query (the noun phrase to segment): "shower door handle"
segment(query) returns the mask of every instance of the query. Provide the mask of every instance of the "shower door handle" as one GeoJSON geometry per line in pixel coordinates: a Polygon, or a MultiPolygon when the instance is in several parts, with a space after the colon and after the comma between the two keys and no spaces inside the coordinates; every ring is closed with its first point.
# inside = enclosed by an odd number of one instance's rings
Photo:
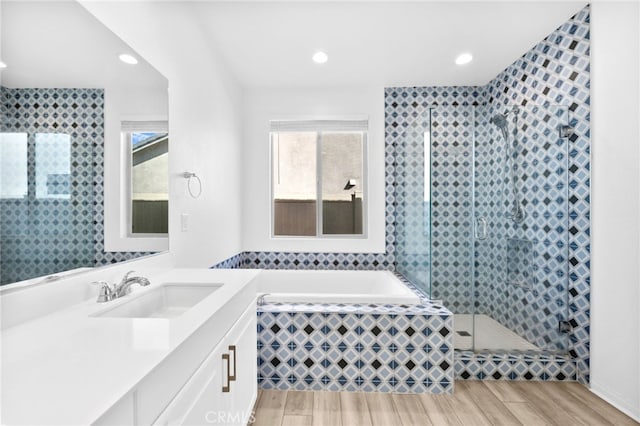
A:
{"type": "Polygon", "coordinates": [[[478,217],[477,219],[476,217],[475,234],[475,238],[478,240],[485,240],[488,238],[487,221],[485,217],[478,217]]]}

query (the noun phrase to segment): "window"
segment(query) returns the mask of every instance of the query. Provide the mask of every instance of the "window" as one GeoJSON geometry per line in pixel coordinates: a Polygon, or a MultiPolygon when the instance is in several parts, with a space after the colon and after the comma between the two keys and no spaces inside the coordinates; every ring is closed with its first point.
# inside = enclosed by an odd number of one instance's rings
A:
{"type": "Polygon", "coordinates": [[[28,137],[27,133],[0,133],[0,198],[5,199],[19,199],[26,198],[28,193],[28,137]]]}
{"type": "Polygon", "coordinates": [[[127,201],[128,215],[128,233],[132,236],[143,234],[148,237],[153,235],[164,236],[168,233],[168,146],[169,140],[166,122],[146,122],[130,121],[122,123],[123,139],[128,161],[129,182],[126,186],[128,193],[127,201]]]}
{"type": "Polygon", "coordinates": [[[365,193],[364,168],[367,128],[367,120],[349,121],[332,120],[328,121],[272,121],[270,134],[272,150],[272,209],[273,213],[272,234],[276,236],[332,237],[341,236],[363,236],[365,217],[364,199],[365,193]]]}
{"type": "Polygon", "coordinates": [[[35,174],[35,190],[37,199],[70,199],[71,195],[71,136],[68,134],[56,133],[35,133],[35,161],[36,165],[35,174]]]}
{"type": "MultiPolygon", "coordinates": [[[[70,199],[71,193],[71,135],[61,133],[37,133],[30,135],[26,133],[0,133],[0,198],[9,199],[24,199],[28,197],[29,191],[35,190],[35,199],[70,199]],[[29,165],[29,156],[35,154],[31,161],[35,158],[35,167],[29,165]],[[36,182],[30,189],[28,184],[36,182]]],[[[30,193],[30,198],[34,199],[34,194],[30,193]]]]}

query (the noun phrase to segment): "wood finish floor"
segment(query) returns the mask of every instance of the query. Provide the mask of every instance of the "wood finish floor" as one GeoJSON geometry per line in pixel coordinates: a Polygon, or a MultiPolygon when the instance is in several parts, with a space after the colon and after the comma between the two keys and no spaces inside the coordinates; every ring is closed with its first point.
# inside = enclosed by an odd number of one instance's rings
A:
{"type": "Polygon", "coordinates": [[[635,421],[593,394],[586,387],[574,382],[546,382],[456,381],[454,395],[323,392],[286,391],[266,390],[259,391],[253,426],[372,426],[485,425],[639,425],[635,421]]]}

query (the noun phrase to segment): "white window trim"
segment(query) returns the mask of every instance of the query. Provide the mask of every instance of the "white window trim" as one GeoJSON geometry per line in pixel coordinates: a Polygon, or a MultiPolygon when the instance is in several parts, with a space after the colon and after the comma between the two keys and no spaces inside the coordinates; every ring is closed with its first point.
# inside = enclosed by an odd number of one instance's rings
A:
{"type": "MultiPolygon", "coordinates": [[[[270,197],[270,240],[307,240],[311,241],[330,240],[368,240],[368,212],[369,208],[368,193],[368,141],[369,125],[367,117],[359,117],[355,118],[319,119],[306,119],[271,120],[269,135],[269,175],[270,197]],[[362,234],[322,234],[322,200],[316,199],[316,236],[275,235],[275,213],[273,171],[273,143],[272,134],[279,131],[299,132],[306,131],[312,131],[317,132],[316,149],[316,189],[320,190],[322,178],[322,171],[320,133],[327,131],[363,133],[362,148],[362,190],[363,194],[362,213],[362,234]]],[[[317,193],[316,197],[321,198],[321,194],[317,193]]]]}
{"type": "Polygon", "coordinates": [[[131,121],[161,121],[168,122],[167,116],[146,115],[142,116],[126,116],[115,122],[106,123],[104,155],[104,236],[105,252],[161,252],[169,249],[169,235],[154,236],[129,234],[130,220],[129,194],[130,156],[122,137],[122,122],[131,121]]]}

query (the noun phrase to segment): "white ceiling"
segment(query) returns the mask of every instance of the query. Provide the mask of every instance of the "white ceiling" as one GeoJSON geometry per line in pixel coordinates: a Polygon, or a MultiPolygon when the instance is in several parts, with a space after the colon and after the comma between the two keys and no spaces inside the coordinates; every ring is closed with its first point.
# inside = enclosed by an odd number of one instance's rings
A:
{"type": "Polygon", "coordinates": [[[586,1],[549,1],[533,2],[511,1],[438,2],[430,1],[398,2],[314,2],[310,1],[286,2],[226,2],[211,1],[188,3],[193,9],[193,15],[211,44],[219,53],[244,87],[310,87],[375,85],[388,86],[461,85],[482,85],[486,83],[586,5],[586,1]],[[455,57],[464,50],[474,54],[474,62],[464,67],[454,65],[455,57]],[[328,52],[329,61],[321,66],[314,64],[310,58],[317,48],[328,52]]]}
{"type": "MultiPolygon", "coordinates": [[[[542,1],[538,2],[506,1],[441,2],[429,1],[398,2],[386,1],[209,1],[182,2],[196,25],[201,27],[203,35],[244,87],[283,87],[473,85],[485,84],[584,6],[586,1],[542,1]],[[473,53],[475,61],[465,66],[456,66],[453,61],[463,50],[473,53]],[[320,67],[311,61],[312,54],[320,48],[329,54],[329,61],[320,67]]],[[[134,68],[117,61],[117,54],[132,50],[76,2],[28,2],[3,0],[1,4],[1,58],[9,67],[0,73],[2,84],[9,87],[106,87],[113,84],[140,88],[167,87],[167,81],[144,60],[134,68]]]]}
{"type": "Polygon", "coordinates": [[[8,67],[0,72],[1,84],[7,87],[72,88],[105,88],[110,87],[167,90],[167,80],[138,54],[139,64],[134,66],[123,64],[118,58],[119,53],[134,53],[131,48],[104,26],[78,3],[66,1],[47,1],[41,2],[4,0],[0,3],[1,11],[1,57],[8,67]]]}

